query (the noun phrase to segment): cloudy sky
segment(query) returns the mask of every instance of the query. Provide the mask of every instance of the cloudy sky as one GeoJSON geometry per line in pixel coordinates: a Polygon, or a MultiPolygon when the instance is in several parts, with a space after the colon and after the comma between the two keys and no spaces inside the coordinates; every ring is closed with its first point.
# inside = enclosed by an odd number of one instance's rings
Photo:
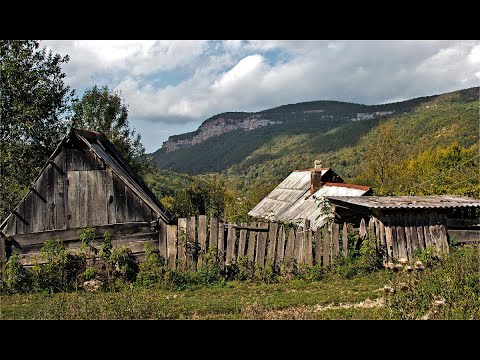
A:
{"type": "Polygon", "coordinates": [[[93,85],[106,85],[120,92],[128,105],[130,123],[141,135],[147,152],[156,151],[168,136],[194,130],[207,118],[221,112],[230,111],[257,111],[285,104],[316,100],[335,100],[369,104],[385,103],[450,91],[480,85],[480,41],[326,41],[279,41],[247,41],[239,40],[217,41],[114,40],[62,41],[48,40],[40,43],[56,52],[70,55],[70,62],[64,66],[67,84],[76,90],[79,97],[93,85]]]}

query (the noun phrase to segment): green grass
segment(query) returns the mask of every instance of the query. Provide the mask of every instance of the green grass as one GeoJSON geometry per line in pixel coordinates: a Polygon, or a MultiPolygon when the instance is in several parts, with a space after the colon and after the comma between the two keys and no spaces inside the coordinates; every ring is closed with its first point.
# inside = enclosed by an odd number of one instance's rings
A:
{"type": "Polygon", "coordinates": [[[181,291],[160,289],[128,288],[118,292],[109,292],[89,293],[83,292],[48,294],[17,294],[0,297],[1,311],[0,319],[278,319],[376,319],[385,317],[385,308],[336,308],[335,305],[358,303],[367,299],[377,299],[383,295],[382,288],[388,281],[388,276],[384,270],[368,275],[345,279],[333,275],[319,282],[310,282],[295,280],[283,283],[269,284],[256,284],[244,282],[228,282],[222,285],[202,286],[193,286],[181,291]],[[322,307],[333,304],[333,309],[318,310],[322,307]]]}

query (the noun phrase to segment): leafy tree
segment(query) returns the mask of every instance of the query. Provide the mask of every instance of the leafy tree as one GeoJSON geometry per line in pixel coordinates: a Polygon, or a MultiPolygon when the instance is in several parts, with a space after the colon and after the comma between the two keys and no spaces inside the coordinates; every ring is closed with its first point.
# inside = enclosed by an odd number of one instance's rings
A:
{"type": "Polygon", "coordinates": [[[73,127],[103,132],[115,146],[134,169],[142,176],[149,170],[150,164],[145,154],[145,149],[141,142],[141,136],[135,130],[131,129],[128,119],[128,109],[119,92],[111,91],[106,85],[101,88],[94,86],[85,92],[81,100],[72,105],[74,113],[72,124],[73,127]]]}
{"type": "Polygon", "coordinates": [[[44,48],[40,49],[39,41],[31,40],[0,40],[0,200],[0,218],[4,218],[24,194],[65,132],[68,118],[69,105],[74,93],[64,82],[65,75],[61,69],[61,65],[69,61],[68,55],[63,57],[44,48]]]}

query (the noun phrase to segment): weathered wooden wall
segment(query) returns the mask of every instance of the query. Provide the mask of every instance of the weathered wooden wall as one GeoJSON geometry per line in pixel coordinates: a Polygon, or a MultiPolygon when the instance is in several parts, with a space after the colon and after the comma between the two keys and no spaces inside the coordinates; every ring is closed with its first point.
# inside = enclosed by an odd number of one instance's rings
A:
{"type": "Polygon", "coordinates": [[[148,222],[156,219],[153,212],[110,168],[106,167],[104,162],[90,150],[85,148],[68,148],[64,147],[53,161],[49,163],[25,198],[18,205],[6,225],[4,234],[16,239],[16,235],[36,233],[55,230],[76,229],[121,223],[148,222]]]}

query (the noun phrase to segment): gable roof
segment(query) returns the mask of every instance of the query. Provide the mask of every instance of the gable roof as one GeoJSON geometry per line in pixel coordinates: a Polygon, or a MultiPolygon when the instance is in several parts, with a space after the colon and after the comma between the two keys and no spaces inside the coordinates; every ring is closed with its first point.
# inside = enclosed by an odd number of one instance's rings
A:
{"type": "MultiPolygon", "coordinates": [[[[167,223],[171,220],[171,215],[158,200],[135,171],[134,169],[129,166],[127,162],[105,135],[100,131],[91,131],[73,128],[60,142],[39,173],[33,183],[35,184],[50,162],[54,160],[65,144],[73,138],[78,139],[96,154],[116,175],[160,217],[167,223]]],[[[8,220],[13,214],[9,214],[0,225],[0,229],[4,228],[8,220]]],[[[30,189],[20,201],[20,203],[25,200],[28,195],[32,190],[30,189]]]]}
{"type": "Polygon", "coordinates": [[[310,195],[311,175],[312,171],[320,172],[323,177],[328,171],[334,171],[330,168],[311,168],[313,169],[295,170],[286,178],[251,210],[248,215],[255,217],[265,218],[276,221],[294,221],[306,219],[310,220],[310,226],[314,230],[318,227],[323,225],[326,219],[320,212],[317,199],[326,196],[359,196],[371,193],[371,187],[353,184],[325,182],[314,194],[310,195]]]}

